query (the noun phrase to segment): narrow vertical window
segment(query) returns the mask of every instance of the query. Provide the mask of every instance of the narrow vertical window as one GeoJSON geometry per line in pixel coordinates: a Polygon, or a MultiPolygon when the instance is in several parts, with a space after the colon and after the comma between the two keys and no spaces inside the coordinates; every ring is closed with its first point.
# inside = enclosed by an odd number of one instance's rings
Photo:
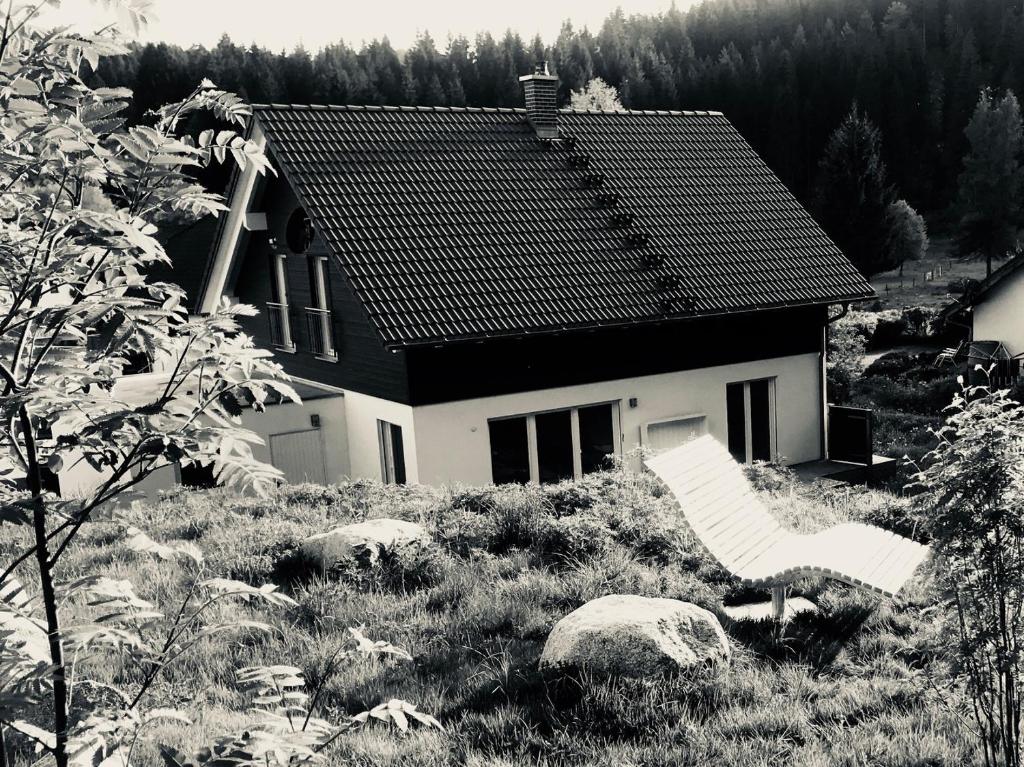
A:
{"type": "Polygon", "coordinates": [[[570,410],[536,414],[536,433],[539,474],[538,480],[542,483],[553,483],[574,477],[573,443],[570,410]]]}
{"type": "Polygon", "coordinates": [[[736,460],[745,463],[747,462],[746,445],[746,422],[744,388],[744,383],[729,383],[727,387],[727,411],[728,449],[736,460]]]}
{"type": "Polygon", "coordinates": [[[771,432],[772,426],[770,399],[770,380],[759,380],[750,382],[750,411],[751,437],[750,446],[751,460],[758,461],[770,461],[773,457],[771,432]]]}
{"type": "Polygon", "coordinates": [[[613,407],[611,403],[600,405],[578,408],[581,473],[586,474],[608,468],[608,458],[615,453],[613,407]]]}
{"type": "Polygon", "coordinates": [[[727,385],[726,400],[729,450],[738,461],[748,463],[755,461],[772,461],[776,455],[776,434],[774,408],[774,391],[775,379],[761,379],[752,381],[731,383],[727,385]]]}
{"type": "Polygon", "coordinates": [[[272,300],[267,302],[268,319],[271,344],[278,348],[290,351],[294,350],[290,322],[288,300],[286,263],[286,256],[281,253],[272,253],[270,257],[270,275],[272,300]]]}
{"type": "Polygon", "coordinates": [[[387,484],[406,484],[406,469],[404,457],[404,441],[401,427],[382,420],[377,420],[381,467],[381,480],[387,484]]]}
{"type": "Polygon", "coordinates": [[[527,420],[526,416],[490,421],[488,425],[489,429],[492,475],[494,484],[519,483],[527,483],[531,480],[527,420]]]}
{"type": "Polygon", "coordinates": [[[334,344],[333,329],[333,322],[330,299],[331,299],[328,258],[320,255],[309,258],[311,295],[313,306],[307,308],[307,325],[311,352],[320,357],[333,359],[337,356],[334,344]]]}

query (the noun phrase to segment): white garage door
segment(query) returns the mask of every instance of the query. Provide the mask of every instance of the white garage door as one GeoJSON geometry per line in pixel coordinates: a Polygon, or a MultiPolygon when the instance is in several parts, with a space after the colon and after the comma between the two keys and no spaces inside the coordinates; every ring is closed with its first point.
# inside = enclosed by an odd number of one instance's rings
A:
{"type": "Polygon", "coordinates": [[[698,436],[702,435],[705,430],[705,418],[702,414],[654,422],[646,425],[644,444],[650,450],[657,452],[681,445],[698,436]]]}
{"type": "Polygon", "coordinates": [[[272,464],[284,473],[286,482],[293,484],[308,482],[320,484],[326,484],[325,466],[321,435],[318,429],[307,430],[271,435],[269,440],[272,464]]]}

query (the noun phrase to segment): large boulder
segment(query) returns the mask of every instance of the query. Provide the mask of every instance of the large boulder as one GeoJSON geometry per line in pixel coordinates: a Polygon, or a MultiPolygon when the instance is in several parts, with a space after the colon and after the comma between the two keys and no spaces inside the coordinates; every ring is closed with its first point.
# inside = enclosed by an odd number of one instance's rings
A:
{"type": "Polygon", "coordinates": [[[311,536],[303,541],[300,548],[304,557],[326,569],[356,557],[361,552],[365,552],[371,562],[377,559],[381,548],[390,549],[427,543],[430,539],[425,529],[420,524],[389,518],[379,518],[342,526],[329,531],[311,536]]]}
{"type": "Polygon", "coordinates": [[[586,669],[598,674],[634,677],[649,677],[668,673],[703,663],[729,659],[730,649],[726,634],[714,614],[693,604],[677,600],[626,595],[609,595],[588,602],[559,621],[552,630],[546,642],[540,661],[541,668],[565,669],[570,668],[586,669]]]}

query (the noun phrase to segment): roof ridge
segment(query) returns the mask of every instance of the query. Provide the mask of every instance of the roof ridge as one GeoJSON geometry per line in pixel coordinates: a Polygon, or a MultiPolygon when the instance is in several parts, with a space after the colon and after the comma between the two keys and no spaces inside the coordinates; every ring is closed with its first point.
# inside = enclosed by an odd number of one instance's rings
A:
{"type": "MultiPolygon", "coordinates": [[[[254,111],[276,110],[309,111],[423,112],[454,113],[489,113],[526,114],[526,109],[518,107],[435,106],[409,105],[384,105],[273,103],[255,103],[251,105],[254,111]]],[[[624,109],[616,110],[559,108],[559,114],[589,114],[651,116],[685,116],[689,117],[724,116],[724,112],[712,110],[672,110],[624,109]]]]}
{"type": "Polygon", "coordinates": [[[525,114],[526,110],[522,108],[496,107],[429,106],[391,105],[363,105],[270,103],[255,103],[250,106],[255,111],[284,110],[291,111],[341,111],[364,112],[425,112],[448,113],[486,113],[525,114]]]}
{"type": "Polygon", "coordinates": [[[621,115],[664,116],[691,116],[695,117],[706,116],[724,116],[723,112],[715,110],[662,110],[640,109],[619,109],[615,110],[597,109],[574,109],[570,107],[558,109],[559,113],[566,114],[588,114],[621,115]]]}

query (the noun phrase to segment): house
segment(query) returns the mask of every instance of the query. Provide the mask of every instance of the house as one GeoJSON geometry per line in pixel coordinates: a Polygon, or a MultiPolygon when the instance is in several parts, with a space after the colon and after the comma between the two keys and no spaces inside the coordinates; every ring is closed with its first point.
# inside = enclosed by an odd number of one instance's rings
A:
{"type": "Polygon", "coordinates": [[[584,474],[641,446],[662,449],[704,432],[719,438],[740,460],[777,459],[795,463],[823,458],[826,444],[825,343],[828,307],[872,297],[870,286],[720,112],[578,112],[556,109],[557,80],[542,68],[523,79],[526,109],[266,105],[255,108],[249,135],[266,148],[278,174],[236,176],[197,295],[196,311],[209,311],[224,294],[263,309],[245,329],[274,350],[289,374],[321,398],[303,408],[289,404],[248,425],[267,436],[268,455],[290,480],[335,481],[346,476],[431,484],[558,480],[584,474]]]}
{"type": "Polygon", "coordinates": [[[1020,378],[1020,360],[1024,355],[1024,256],[1019,255],[1010,259],[982,281],[970,287],[960,299],[947,306],[940,314],[940,320],[949,328],[966,330],[967,340],[962,343],[955,356],[956,360],[966,363],[970,383],[1010,387],[1020,378]],[[978,371],[979,365],[985,372],[978,371]]]}

